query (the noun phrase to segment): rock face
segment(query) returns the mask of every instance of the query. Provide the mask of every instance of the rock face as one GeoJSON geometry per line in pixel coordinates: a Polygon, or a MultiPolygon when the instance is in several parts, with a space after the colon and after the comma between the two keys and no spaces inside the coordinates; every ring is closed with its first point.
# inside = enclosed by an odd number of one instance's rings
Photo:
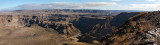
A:
{"type": "Polygon", "coordinates": [[[111,24],[109,25],[117,27],[121,25],[128,19],[131,17],[132,17],[140,13],[141,12],[123,12],[113,18],[111,22],[110,21],[111,24]]]}
{"type": "Polygon", "coordinates": [[[160,33],[159,30],[160,32],[159,28],[160,14],[159,16],[160,12],[148,12],[146,13],[142,13],[130,18],[130,19],[126,21],[123,25],[117,28],[112,34],[108,35],[107,36],[103,38],[103,44],[108,45],[160,45],[159,42],[160,42],[159,39],[160,39],[159,37],[160,33]]]}

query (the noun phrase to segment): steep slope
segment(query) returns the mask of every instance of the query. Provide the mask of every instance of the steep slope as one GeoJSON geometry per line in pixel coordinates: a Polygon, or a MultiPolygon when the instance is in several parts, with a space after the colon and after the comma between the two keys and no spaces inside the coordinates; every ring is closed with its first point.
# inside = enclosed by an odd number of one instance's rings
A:
{"type": "Polygon", "coordinates": [[[128,19],[131,17],[132,17],[140,13],[141,12],[123,12],[113,18],[111,22],[110,21],[111,24],[109,25],[117,27],[121,25],[128,19]]]}
{"type": "Polygon", "coordinates": [[[104,19],[110,17],[108,16],[109,17],[104,17],[103,19],[103,17],[100,19],[98,19],[97,17],[93,18],[95,17],[82,17],[80,18],[76,21],[71,22],[74,24],[75,28],[76,26],[79,30],[80,28],[80,30],[83,34],[88,32],[92,30],[94,26],[99,24],[100,25],[104,25],[102,24],[106,23],[106,19],[104,19]]]}
{"type": "Polygon", "coordinates": [[[147,44],[154,45],[160,45],[159,42],[160,42],[159,39],[160,39],[159,37],[160,33],[159,30],[159,26],[160,22],[159,24],[160,18],[160,13],[159,11],[157,12],[152,12],[142,13],[130,18],[129,20],[128,20],[122,25],[115,30],[112,34],[108,35],[101,40],[103,40],[103,44],[108,45],[149,45],[147,44]]]}

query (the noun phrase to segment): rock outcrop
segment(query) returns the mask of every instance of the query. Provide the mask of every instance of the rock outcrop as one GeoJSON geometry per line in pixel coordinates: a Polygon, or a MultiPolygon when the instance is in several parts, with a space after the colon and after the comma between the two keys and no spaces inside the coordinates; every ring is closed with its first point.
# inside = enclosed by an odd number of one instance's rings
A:
{"type": "Polygon", "coordinates": [[[141,13],[133,17],[132,17],[126,21],[123,25],[119,26],[112,34],[108,35],[107,36],[103,38],[103,44],[108,45],[160,45],[159,43],[160,41],[159,42],[160,37],[159,39],[160,31],[159,33],[160,29],[159,31],[160,12],[158,11],[156,12],[151,12],[141,13]]]}

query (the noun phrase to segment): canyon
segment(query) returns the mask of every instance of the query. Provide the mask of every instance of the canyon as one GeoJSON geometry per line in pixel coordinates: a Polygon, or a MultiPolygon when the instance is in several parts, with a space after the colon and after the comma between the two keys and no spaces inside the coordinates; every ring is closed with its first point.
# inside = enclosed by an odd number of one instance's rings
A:
{"type": "MultiPolygon", "coordinates": [[[[64,10],[20,10],[1,12],[0,15],[0,45],[99,45],[104,43],[102,39],[113,32],[117,31],[116,29],[123,24],[127,20],[131,17],[141,13],[138,11],[120,11],[114,10],[116,11],[106,10],[108,11],[102,10],[72,10],[66,9],[64,10]]],[[[111,44],[106,41],[108,39],[104,39],[106,43],[107,44],[111,44]]],[[[113,34],[112,36],[114,36],[113,34]]]]}

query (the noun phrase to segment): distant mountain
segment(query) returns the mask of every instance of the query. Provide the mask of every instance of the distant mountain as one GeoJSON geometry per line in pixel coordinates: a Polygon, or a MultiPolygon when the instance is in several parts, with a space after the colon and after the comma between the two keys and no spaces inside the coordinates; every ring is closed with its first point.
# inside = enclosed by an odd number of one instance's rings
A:
{"type": "Polygon", "coordinates": [[[129,10],[96,10],[82,9],[47,9],[43,10],[8,10],[0,11],[5,14],[7,14],[3,12],[7,12],[12,13],[25,14],[52,14],[50,13],[55,14],[85,14],[98,15],[117,15],[122,12],[145,12],[143,11],[129,10]]]}

